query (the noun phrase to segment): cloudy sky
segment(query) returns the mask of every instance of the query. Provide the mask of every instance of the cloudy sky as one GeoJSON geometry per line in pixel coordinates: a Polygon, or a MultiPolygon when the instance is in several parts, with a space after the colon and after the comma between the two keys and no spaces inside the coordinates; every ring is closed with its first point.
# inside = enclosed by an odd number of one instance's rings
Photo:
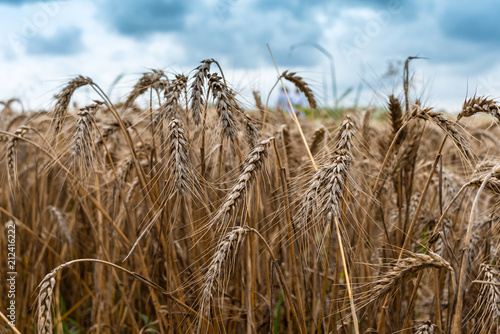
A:
{"type": "Polygon", "coordinates": [[[361,105],[381,104],[388,93],[401,94],[401,80],[403,61],[409,56],[420,56],[426,58],[413,61],[410,68],[413,75],[413,97],[420,97],[428,104],[451,111],[457,111],[468,92],[500,97],[500,25],[496,23],[500,7],[500,2],[492,0],[467,1],[463,0],[349,0],[310,1],[282,0],[58,0],[44,1],[22,0],[0,0],[0,101],[19,96],[29,108],[42,109],[51,106],[53,95],[73,76],[80,74],[90,77],[107,91],[118,77],[119,80],[111,96],[115,101],[123,97],[143,72],[155,68],[171,73],[188,73],[203,59],[214,58],[220,62],[227,78],[242,95],[241,99],[247,106],[251,105],[251,90],[258,90],[265,98],[276,77],[276,72],[266,45],[270,45],[280,71],[287,69],[295,71],[310,83],[321,105],[332,105],[331,73],[329,59],[312,45],[320,46],[333,55],[339,96],[350,88],[345,104],[350,104],[359,88],[361,105]]]}

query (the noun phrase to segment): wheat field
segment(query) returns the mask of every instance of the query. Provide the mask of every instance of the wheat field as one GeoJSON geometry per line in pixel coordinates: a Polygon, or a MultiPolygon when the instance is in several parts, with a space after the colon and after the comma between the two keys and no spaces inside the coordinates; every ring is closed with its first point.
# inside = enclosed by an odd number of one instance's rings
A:
{"type": "MultiPolygon", "coordinates": [[[[381,115],[375,120],[373,108],[345,110],[340,119],[306,117],[302,119],[270,108],[256,91],[254,108],[242,108],[239,98],[216,61],[209,58],[188,74],[168,75],[158,69],[144,74],[121,103],[113,103],[94,80],[79,75],[55,95],[54,107],[48,111],[13,112],[14,100],[4,102],[0,116],[0,216],[3,224],[16,226],[16,329],[7,324],[6,304],[1,308],[1,332],[16,333],[494,333],[500,333],[500,122],[499,103],[490,98],[475,96],[466,100],[458,115],[441,113],[405,93],[388,96],[381,115]],[[81,107],[71,101],[83,86],[91,90],[94,103],[81,107]]],[[[312,90],[298,74],[286,71],[279,77],[302,90],[312,108],[317,104],[312,90]]],[[[7,233],[0,234],[0,249],[7,249],[7,233]]],[[[0,257],[0,268],[7,268],[7,256],[0,257]]]]}

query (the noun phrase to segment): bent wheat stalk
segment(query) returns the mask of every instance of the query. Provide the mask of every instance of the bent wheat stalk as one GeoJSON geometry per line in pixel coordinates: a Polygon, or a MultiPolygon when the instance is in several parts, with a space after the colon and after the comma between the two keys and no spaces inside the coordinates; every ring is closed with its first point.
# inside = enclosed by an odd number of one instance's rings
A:
{"type": "MultiPolygon", "coordinates": [[[[278,75],[278,81],[274,84],[276,85],[279,81],[286,95],[287,100],[291,109],[291,116],[298,129],[301,136],[302,141],[305,147],[312,164],[315,170],[318,169],[317,165],[309,148],[309,146],[306,139],[299,121],[295,112],[295,110],[286,90],[283,82],[282,77],[279,73],[279,70],[269,45],[268,43],[267,46],[274,64],[278,75]]],[[[263,128],[262,132],[263,132],[265,123],[265,117],[263,123],[263,128]]],[[[267,102],[266,104],[266,111],[267,109],[267,102]]]]}
{"type": "MultiPolygon", "coordinates": [[[[52,327],[51,304],[53,299],[54,289],[56,282],[55,278],[58,271],[76,263],[85,262],[89,262],[100,263],[120,270],[130,275],[149,286],[167,295],[171,298],[170,293],[152,281],[139,274],[107,261],[96,259],[77,259],[65,263],[52,270],[49,274],[46,275],[39,285],[38,304],[38,314],[37,329],[39,334],[52,334],[52,327]]],[[[196,311],[189,309],[196,314],[196,311]]]]}

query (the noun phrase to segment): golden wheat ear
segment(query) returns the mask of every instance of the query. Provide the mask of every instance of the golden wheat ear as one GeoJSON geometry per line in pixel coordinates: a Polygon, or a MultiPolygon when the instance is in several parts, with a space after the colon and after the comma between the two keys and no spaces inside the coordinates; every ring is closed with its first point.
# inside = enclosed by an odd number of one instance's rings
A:
{"type": "Polygon", "coordinates": [[[142,77],[139,80],[134,86],[131,92],[128,96],[122,107],[124,111],[130,108],[138,97],[146,92],[150,88],[157,88],[162,89],[166,85],[168,85],[168,79],[166,79],[165,73],[160,70],[153,70],[150,72],[143,73],[142,77]]]}
{"type": "Polygon", "coordinates": [[[220,76],[214,73],[209,77],[209,84],[215,103],[219,119],[218,123],[221,133],[226,137],[230,139],[233,143],[237,141],[237,136],[238,130],[236,126],[237,122],[235,114],[236,111],[241,111],[235,100],[234,93],[225,84],[220,76]]]}
{"type": "Polygon", "coordinates": [[[190,99],[191,101],[190,108],[192,113],[192,117],[196,125],[200,125],[202,116],[204,113],[205,102],[203,97],[204,91],[205,80],[209,77],[210,67],[213,61],[212,59],[202,60],[202,64],[198,66],[195,70],[196,71],[193,77],[193,80],[190,87],[191,95],[190,99]]]}
{"type": "Polygon", "coordinates": [[[481,266],[481,272],[480,277],[482,280],[473,281],[473,283],[481,284],[479,296],[475,306],[477,307],[478,311],[476,318],[481,319],[485,328],[494,328],[496,323],[497,329],[499,329],[500,315],[500,270],[489,264],[483,263],[481,266]]]}
{"type": "Polygon", "coordinates": [[[498,102],[492,99],[488,99],[487,97],[475,97],[475,96],[465,101],[462,107],[462,111],[457,115],[457,121],[464,117],[469,117],[474,115],[478,113],[485,113],[490,115],[494,117],[496,121],[500,123],[500,111],[499,107],[498,102]]]}
{"type": "Polygon", "coordinates": [[[312,155],[314,156],[321,150],[326,137],[326,127],[322,126],[315,130],[315,131],[312,137],[309,145],[309,149],[312,155]]]}
{"type": "MultiPolygon", "coordinates": [[[[244,237],[248,231],[248,227],[236,227],[230,232],[224,235],[221,241],[218,243],[216,252],[213,257],[203,278],[203,286],[200,301],[200,310],[199,315],[210,319],[210,312],[212,300],[219,290],[224,290],[224,284],[222,283],[227,281],[227,279],[223,277],[226,271],[231,271],[232,260],[236,256],[236,252],[244,237]]],[[[202,326],[203,322],[199,318],[198,329],[198,333],[201,333],[202,326]]]]}
{"type": "Polygon", "coordinates": [[[302,77],[298,76],[295,72],[292,72],[284,71],[281,76],[285,79],[293,83],[306,97],[311,108],[314,109],[317,107],[317,103],[313,93],[311,89],[302,77]]]}
{"type": "Polygon", "coordinates": [[[215,216],[211,225],[216,223],[220,224],[217,229],[225,230],[225,225],[244,199],[245,195],[248,191],[255,180],[257,173],[262,167],[264,162],[268,155],[268,146],[275,140],[273,136],[267,139],[262,141],[255,146],[249,154],[242,166],[242,172],[233,186],[225,197],[222,205],[215,216]]]}
{"type": "Polygon", "coordinates": [[[53,296],[53,292],[55,285],[56,281],[55,277],[55,273],[51,272],[52,273],[47,274],[43,280],[40,285],[40,289],[38,297],[38,319],[37,328],[39,334],[52,334],[52,324],[51,307],[53,296]]]}
{"type": "Polygon", "coordinates": [[[414,334],[434,334],[437,327],[437,326],[433,324],[429,321],[426,321],[418,325],[414,326],[414,334]]]}
{"type": "MultiPolygon", "coordinates": [[[[404,117],[402,107],[399,100],[393,95],[389,95],[388,112],[392,130],[391,141],[394,136],[400,129],[403,125],[404,121],[404,117]]],[[[404,139],[404,133],[401,133],[399,137],[398,137],[396,141],[396,145],[400,146],[399,145],[404,139]]]]}
{"type": "Polygon", "coordinates": [[[82,170],[87,171],[92,167],[92,162],[95,158],[96,153],[95,138],[95,124],[96,126],[95,116],[100,106],[104,104],[103,102],[95,101],[96,103],[82,108],[78,114],[75,129],[72,140],[72,145],[71,149],[73,157],[73,162],[79,162],[84,169],[82,170]]]}
{"type": "Polygon", "coordinates": [[[28,126],[24,125],[18,129],[14,131],[14,136],[10,137],[7,144],[7,154],[6,158],[8,171],[7,169],[9,183],[12,190],[15,186],[17,181],[17,150],[16,150],[19,140],[18,136],[22,138],[32,129],[28,126]]]}
{"type": "Polygon", "coordinates": [[[54,131],[54,136],[57,136],[60,132],[62,128],[70,101],[73,94],[77,89],[84,86],[93,84],[93,80],[87,77],[79,76],[69,82],[63,89],[60,93],[55,96],[56,100],[56,104],[54,110],[54,120],[55,124],[54,131]]]}
{"type": "Polygon", "coordinates": [[[456,126],[456,124],[449,120],[443,113],[437,112],[432,111],[431,108],[422,109],[417,106],[414,106],[414,115],[418,118],[430,121],[436,125],[444,131],[453,141],[455,145],[462,155],[468,162],[472,162],[475,160],[475,156],[470,148],[470,144],[465,138],[459,131],[456,126]]]}
{"type": "Polygon", "coordinates": [[[450,264],[440,256],[435,253],[429,251],[428,254],[410,253],[410,257],[400,259],[389,271],[385,273],[375,282],[373,287],[367,295],[368,297],[368,303],[375,302],[381,300],[386,296],[391,296],[416,274],[425,269],[433,267],[436,268],[443,268],[451,272],[453,281],[455,280],[454,271],[450,264]]]}
{"type": "Polygon", "coordinates": [[[155,113],[152,121],[151,128],[158,128],[158,130],[161,134],[163,127],[163,120],[181,119],[180,111],[181,107],[180,104],[181,96],[185,90],[187,86],[187,77],[181,74],[180,75],[176,75],[176,79],[171,82],[164,90],[165,101],[155,113]]]}
{"type": "Polygon", "coordinates": [[[188,143],[183,126],[180,120],[174,118],[170,123],[168,127],[169,134],[167,139],[168,145],[169,157],[167,163],[167,170],[174,176],[167,181],[173,183],[173,188],[183,196],[192,192],[193,190],[193,179],[192,181],[193,170],[189,158],[188,143]]]}

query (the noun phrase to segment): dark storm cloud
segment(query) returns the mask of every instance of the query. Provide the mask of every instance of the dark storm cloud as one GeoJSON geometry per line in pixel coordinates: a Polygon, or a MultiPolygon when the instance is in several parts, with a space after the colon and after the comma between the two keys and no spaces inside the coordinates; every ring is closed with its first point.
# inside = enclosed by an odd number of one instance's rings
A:
{"type": "Polygon", "coordinates": [[[472,3],[468,1],[460,0],[452,2],[448,2],[447,5],[441,13],[439,22],[443,33],[447,36],[460,40],[471,42],[478,44],[491,44],[497,46],[500,38],[500,26],[498,23],[498,14],[500,11],[500,2],[493,0],[483,0],[472,3]]]}
{"type": "MultiPolygon", "coordinates": [[[[136,38],[146,38],[156,33],[167,33],[175,39],[178,47],[186,50],[186,64],[210,57],[230,59],[235,66],[245,67],[249,66],[253,67],[264,61],[271,61],[265,43],[270,43],[277,58],[280,58],[280,62],[289,65],[312,65],[316,60],[317,55],[306,55],[297,51],[292,57],[288,57],[288,50],[291,44],[305,41],[318,42],[323,36],[323,26],[315,21],[315,17],[322,9],[319,5],[325,3],[323,10],[331,10],[324,1],[311,1],[309,6],[304,6],[303,2],[293,1],[246,2],[235,0],[220,0],[210,5],[199,1],[188,2],[176,1],[163,1],[107,0],[102,16],[107,24],[111,24],[118,33],[136,38]]],[[[337,15],[333,10],[330,14],[332,18],[337,15]]]]}
{"type": "MultiPolygon", "coordinates": [[[[107,23],[111,24],[113,28],[123,35],[142,37],[151,33],[163,32],[182,31],[185,25],[185,19],[188,12],[190,2],[186,1],[172,0],[144,0],[140,1],[134,0],[107,0],[103,9],[103,16],[107,23]]],[[[96,5],[100,6],[100,2],[97,0],[96,5]]]]}
{"type": "Polygon", "coordinates": [[[448,61],[461,60],[470,53],[462,52],[462,56],[451,54],[464,47],[464,41],[480,44],[496,42],[500,36],[500,25],[494,25],[496,13],[500,7],[494,0],[477,0],[472,9],[466,0],[450,1],[437,3],[429,0],[353,0],[348,2],[339,0],[312,0],[308,1],[292,0],[257,0],[251,1],[229,0],[217,0],[208,4],[202,1],[152,0],[139,1],[133,0],[107,0],[103,3],[95,0],[102,23],[109,25],[122,35],[143,39],[157,33],[168,33],[176,42],[175,46],[185,51],[185,62],[190,64],[209,57],[229,59],[236,67],[254,67],[271,61],[265,43],[270,44],[279,63],[284,66],[312,66],[323,58],[314,49],[304,47],[289,54],[289,47],[293,44],[304,42],[324,43],[326,30],[340,24],[352,26],[338,41],[336,45],[323,45],[330,50],[335,49],[345,40],[352,43],[367,39],[357,35],[369,34],[373,25],[362,17],[343,17],[344,10],[363,9],[373,11],[381,20],[381,34],[369,39],[373,44],[382,43],[385,38],[393,44],[382,57],[391,57],[393,52],[400,50],[402,54],[426,54],[432,57],[448,61]]]}
{"type": "Polygon", "coordinates": [[[288,50],[292,44],[303,42],[312,42],[321,44],[324,40],[325,30],[337,24],[343,10],[347,8],[367,8],[374,11],[389,11],[398,13],[393,20],[406,20],[417,15],[417,8],[413,1],[393,0],[374,1],[356,0],[348,2],[337,0],[313,0],[309,1],[291,0],[258,0],[252,1],[226,0],[217,0],[210,5],[201,1],[190,1],[148,0],[144,1],[128,0],[107,0],[104,6],[99,5],[99,1],[95,2],[98,7],[103,7],[101,14],[104,24],[109,24],[120,34],[137,38],[146,38],[156,33],[167,33],[175,39],[178,47],[186,50],[186,63],[210,57],[231,59],[235,66],[246,67],[253,67],[264,62],[270,63],[270,59],[266,44],[270,44],[277,59],[283,66],[313,66],[322,56],[313,50],[296,50],[291,57],[288,50]],[[318,21],[319,16],[323,16],[323,22],[318,21]]]}
{"type": "Polygon", "coordinates": [[[50,36],[41,36],[31,39],[26,46],[26,52],[31,55],[74,55],[80,53],[84,48],[82,37],[82,31],[78,28],[73,27],[63,30],[61,30],[50,36]]]}
{"type": "Polygon", "coordinates": [[[207,8],[205,12],[205,17],[202,22],[192,21],[186,26],[186,30],[179,34],[176,39],[196,60],[209,57],[230,59],[235,66],[242,67],[253,67],[261,65],[263,62],[270,63],[271,59],[266,44],[269,43],[277,60],[280,64],[289,66],[298,65],[313,65],[317,60],[315,54],[294,53],[292,58],[288,54],[290,45],[306,40],[311,41],[318,41],[322,36],[323,30],[320,24],[311,19],[306,23],[295,18],[295,12],[286,10],[282,11],[276,10],[258,11],[249,6],[235,2],[222,17],[220,14],[221,7],[207,8]]]}

